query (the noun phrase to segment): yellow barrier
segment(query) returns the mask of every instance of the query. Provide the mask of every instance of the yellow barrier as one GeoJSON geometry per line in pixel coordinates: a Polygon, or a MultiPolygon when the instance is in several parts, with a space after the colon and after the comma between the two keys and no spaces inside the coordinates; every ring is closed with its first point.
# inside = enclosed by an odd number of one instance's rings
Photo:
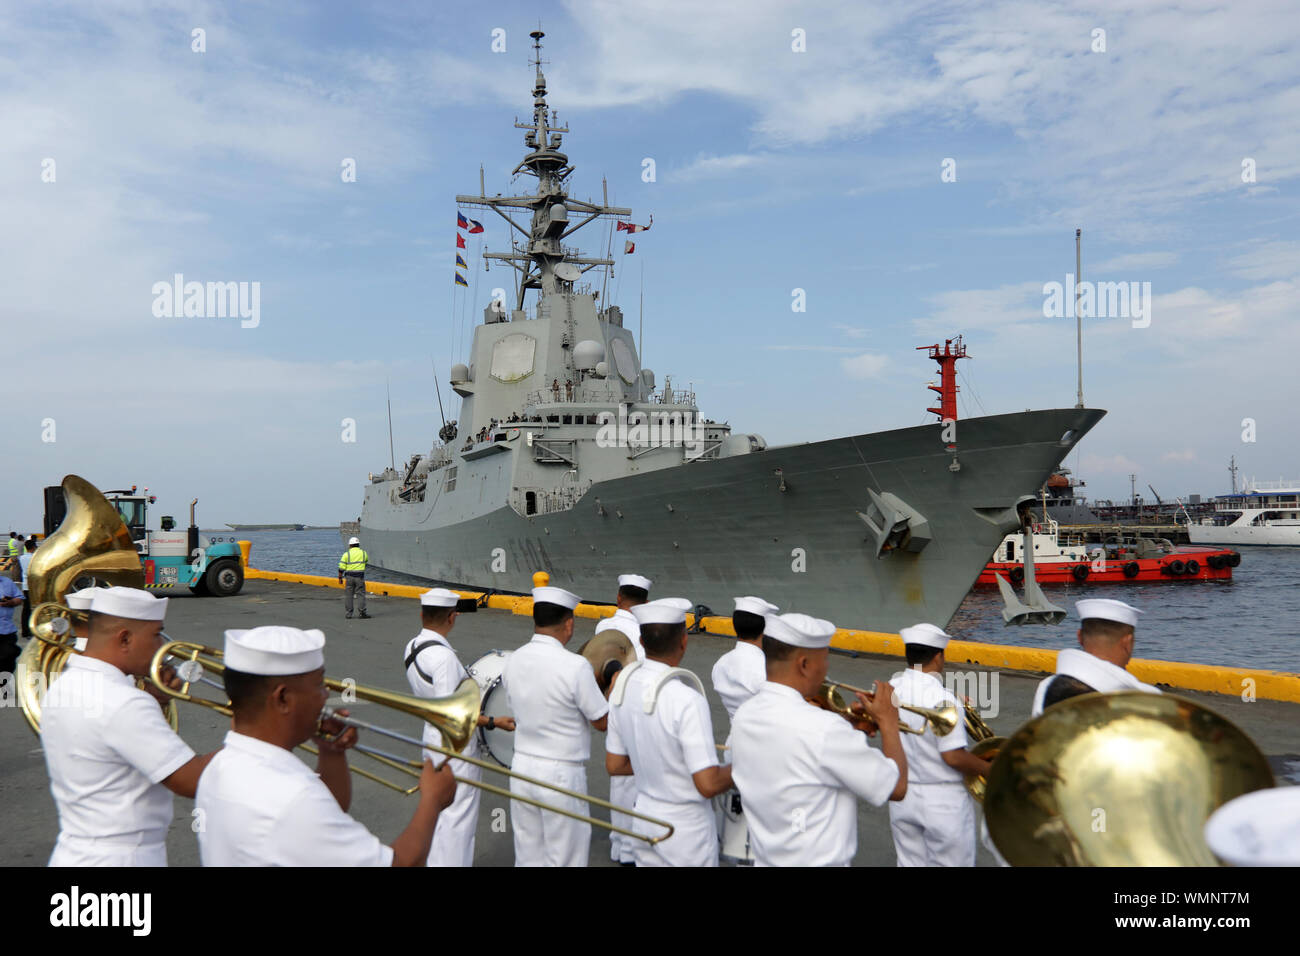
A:
{"type": "MultiPolygon", "coordinates": [[[[1300,675],[1285,672],[1134,658],[1127,669],[1142,681],[1176,688],[1239,696],[1249,693],[1256,698],[1300,703],[1300,675]]],[[[949,662],[1047,674],[1055,671],[1056,650],[952,640],[945,655],[949,662]]],[[[903,642],[898,634],[840,629],[830,642],[835,649],[898,657],[904,656],[903,642]]],[[[249,542],[240,541],[246,578],[340,588],[337,578],[284,572],[264,571],[247,566],[249,542]]],[[[519,615],[532,615],[531,596],[490,595],[485,606],[519,615]]],[[[367,582],[367,593],[397,597],[418,598],[427,588],[420,586],[367,582]]],[[[730,617],[707,617],[700,624],[708,634],[735,636],[730,617]]],[[[575,611],[576,616],[598,619],[611,616],[616,609],[607,605],[579,604],[575,611]]],[[[457,590],[462,597],[482,600],[484,592],[457,590]]]]}

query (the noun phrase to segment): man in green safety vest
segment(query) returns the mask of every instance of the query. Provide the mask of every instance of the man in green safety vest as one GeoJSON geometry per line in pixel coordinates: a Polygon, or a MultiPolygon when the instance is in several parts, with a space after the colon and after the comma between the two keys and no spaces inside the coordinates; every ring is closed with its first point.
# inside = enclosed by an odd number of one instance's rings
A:
{"type": "Polygon", "coordinates": [[[353,618],[354,593],[359,596],[359,618],[369,619],[366,609],[365,571],[368,561],[368,555],[360,546],[359,539],[355,536],[350,538],[348,548],[340,559],[338,570],[339,583],[344,586],[346,619],[353,618]]]}

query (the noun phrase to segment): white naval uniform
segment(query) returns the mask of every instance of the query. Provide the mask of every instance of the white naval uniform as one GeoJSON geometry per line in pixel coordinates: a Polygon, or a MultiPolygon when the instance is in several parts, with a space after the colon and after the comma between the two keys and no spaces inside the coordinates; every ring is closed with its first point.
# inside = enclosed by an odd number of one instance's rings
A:
{"type": "MultiPolygon", "coordinates": [[[[618,630],[630,639],[639,660],[645,660],[645,652],[640,641],[640,626],[629,610],[618,608],[613,616],[600,620],[595,629],[595,635],[607,630],[618,630]]],[[[610,777],[609,801],[621,806],[634,807],[637,799],[636,779],[634,775],[610,777]]],[[[622,863],[631,863],[635,861],[636,840],[618,833],[610,832],[611,860],[622,863]]],[[[635,818],[611,811],[611,823],[632,830],[635,818]]]]}
{"type": "Polygon", "coordinates": [[[888,801],[899,779],[898,764],[867,744],[867,737],[840,716],[810,704],[791,686],[767,681],[755,696],[740,706],[731,724],[733,775],[742,798],[757,866],[848,866],[857,850],[856,796],[878,807],[888,801]]]}
{"type": "Polygon", "coordinates": [[[734,647],[718,659],[712,670],[711,677],[715,691],[721,699],[729,718],[733,718],[739,706],[755,694],[766,680],[766,660],[760,647],[743,641],[737,641],[734,647]]]}
{"type": "Polygon", "coordinates": [[[135,686],[134,680],[110,663],[80,655],[70,655],[61,674],[51,684],[43,700],[41,741],[61,826],[49,866],[166,866],[165,837],[173,816],[173,795],[161,782],[196,756],[166,722],[157,699],[135,686]]]}
{"type": "MultiPolygon", "coordinates": [[[[645,697],[670,667],[662,662],[648,659],[626,678],[622,703],[611,707],[605,748],[611,754],[628,756],[638,777],[636,811],[670,822],[675,828],[672,836],[655,846],[636,840],[635,861],[638,866],[718,866],[719,852],[716,819],[712,803],[694,785],[693,774],[718,765],[709,708],[705,697],[693,686],[680,679],[671,679],[661,687],[652,714],[645,713],[645,697]]],[[[634,831],[648,835],[662,834],[664,830],[640,819],[633,819],[634,831]]]]}
{"type": "MultiPolygon", "coordinates": [[[[424,645],[407,669],[406,674],[413,693],[426,699],[451,695],[468,674],[444,636],[431,629],[423,629],[403,650],[403,660],[410,660],[413,650],[424,645]]],[[[439,815],[428,859],[428,866],[473,866],[475,833],[482,790],[471,785],[459,785],[451,806],[444,809],[439,815]]],[[[482,777],[482,768],[459,760],[452,760],[452,772],[459,778],[478,780],[482,777]]],[[[422,738],[427,745],[446,747],[441,733],[426,722],[422,738]]],[[[475,730],[462,752],[466,757],[479,757],[479,732],[475,730]]],[[[449,758],[426,750],[424,754],[438,767],[449,758]]]]}
{"type": "Polygon", "coordinates": [[[231,730],[200,778],[195,801],[201,862],[205,866],[392,866],[393,850],[345,812],[315,771],[285,748],[231,730]]]}
{"type": "Polygon", "coordinates": [[[1041,681],[1037,688],[1031,708],[1031,718],[1043,714],[1045,698],[1049,685],[1057,675],[1065,675],[1080,680],[1098,692],[1111,692],[1129,690],[1138,690],[1151,693],[1162,693],[1157,687],[1143,683],[1123,668],[1076,648],[1067,648],[1059,652],[1056,664],[1056,674],[1041,681]]]}
{"type": "MultiPolygon", "coordinates": [[[[503,675],[508,704],[517,724],[512,770],[576,791],[586,792],[586,762],[590,755],[590,723],[606,715],[609,706],[596,683],[590,663],[548,635],[534,634],[531,641],[514,652],[506,663],[503,675]]],[[[514,800],[510,810],[517,866],[587,866],[590,848],[591,825],[514,800]]],[[[510,791],[587,815],[588,802],[567,797],[512,778],[510,791]]]]}
{"type": "MultiPolygon", "coordinates": [[[[923,735],[903,734],[902,743],[908,766],[908,790],[903,800],[889,805],[891,828],[899,866],[974,866],[976,850],[976,807],[964,785],[962,773],[943,761],[942,753],[965,748],[968,743],[964,722],[959,720],[953,730],[942,738],[936,736],[923,717],[900,709],[899,719],[915,729],[927,729],[923,735]]],[[[962,705],[935,674],[909,668],[889,681],[896,691],[898,703],[930,708],[951,704],[961,712],[962,705]]]]}

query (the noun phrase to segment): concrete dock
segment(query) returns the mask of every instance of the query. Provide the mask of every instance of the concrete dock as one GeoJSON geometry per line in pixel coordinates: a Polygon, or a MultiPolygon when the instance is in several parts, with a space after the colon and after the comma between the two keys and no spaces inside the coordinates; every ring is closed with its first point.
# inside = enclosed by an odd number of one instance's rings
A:
{"type": "MultiPolygon", "coordinates": [[[[223,630],[269,624],[323,629],[327,636],[326,673],[333,678],[354,678],[358,684],[408,691],[400,657],[404,644],[419,631],[419,603],[409,598],[369,596],[370,620],[344,620],[340,591],[306,585],[249,579],[238,596],[224,599],[195,597],[183,589],[172,590],[166,627],[169,636],[221,647],[223,630]]],[[[0,797],[6,810],[7,837],[0,849],[0,865],[43,865],[53,846],[59,826],[39,743],[15,704],[0,714],[0,797]]],[[[1300,704],[1265,700],[1246,703],[1232,696],[1184,691],[1183,695],[1207,705],[1240,725],[1270,759],[1279,783],[1300,782],[1300,704]]],[[[969,678],[970,696],[983,706],[987,722],[999,733],[1011,733],[1027,719],[1034,688],[1041,675],[949,664],[969,678]]],[[[460,616],[450,640],[466,666],[490,650],[516,648],[532,637],[531,618],[501,610],[487,609],[460,616]]],[[[386,842],[399,835],[415,806],[412,799],[354,775],[353,815],[386,842]]],[[[513,864],[513,845],[504,798],[483,794],[476,845],[476,866],[505,866],[513,864]]],[[[895,865],[887,811],[859,804],[859,842],[855,865],[895,865]]],[[[861,687],[891,677],[901,666],[897,657],[834,655],[830,676],[861,687]]],[[[181,735],[199,753],[218,747],[228,725],[225,719],[205,708],[181,705],[181,735]]],[[[192,801],[177,797],[174,822],[167,842],[170,864],[194,867],[199,861],[196,839],[190,828],[192,801]]],[[[713,663],[734,644],[730,638],[694,635],[683,664],[701,676],[707,688],[713,663]]],[[[417,721],[371,704],[359,702],[348,705],[356,716],[419,736],[417,721]]],[[[593,731],[588,792],[607,797],[609,780],[603,765],[603,735],[593,731]]],[[[607,831],[594,829],[590,860],[592,866],[611,866],[607,831]]],[[[717,697],[709,692],[715,739],[726,737],[728,719],[717,697]]],[[[594,632],[595,620],[578,617],[572,647],[579,647],[594,632]]],[[[364,757],[354,756],[354,764],[380,770],[364,757]]],[[[981,847],[978,862],[987,866],[993,861],[981,847]]],[[[506,778],[489,774],[489,781],[501,784],[506,778]]],[[[370,740],[388,750],[398,745],[370,740]]]]}

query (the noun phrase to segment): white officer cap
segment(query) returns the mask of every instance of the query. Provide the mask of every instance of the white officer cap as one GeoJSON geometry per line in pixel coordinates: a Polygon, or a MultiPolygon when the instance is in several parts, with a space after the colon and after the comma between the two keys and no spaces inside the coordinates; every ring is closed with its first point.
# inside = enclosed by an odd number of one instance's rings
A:
{"type": "Polygon", "coordinates": [[[1090,618],[1100,619],[1113,621],[1133,627],[1137,627],[1137,617],[1144,612],[1121,601],[1110,599],[1087,599],[1076,602],[1076,609],[1081,621],[1090,618]]]}
{"type": "Polygon", "coordinates": [[[951,638],[940,628],[930,623],[922,623],[903,628],[899,632],[905,645],[917,645],[934,648],[940,650],[945,650],[951,638]]]}
{"type": "Polygon", "coordinates": [[[354,536],[349,539],[348,546],[356,545],[360,545],[359,537],[354,536]]]}
{"type": "Polygon", "coordinates": [[[806,614],[794,612],[785,614],[779,616],[782,621],[788,625],[808,642],[798,646],[815,648],[828,647],[836,629],[834,624],[827,620],[816,618],[806,614]]]}
{"type": "Polygon", "coordinates": [[[651,579],[635,574],[623,574],[618,577],[618,583],[620,587],[628,586],[639,588],[648,592],[652,585],[651,579]]]}
{"type": "Polygon", "coordinates": [[[97,587],[89,587],[65,595],[64,604],[71,609],[79,611],[89,611],[94,597],[97,593],[105,589],[97,587]]]}
{"type": "Polygon", "coordinates": [[[1229,864],[1237,866],[1300,866],[1300,787],[1284,786],[1251,792],[1227,802],[1210,816],[1204,828],[1206,842],[1217,857],[1229,864]]]}
{"type": "Polygon", "coordinates": [[[455,607],[460,599],[459,593],[443,588],[435,588],[421,593],[420,601],[422,606],[441,607],[455,607]]]}
{"type": "Polygon", "coordinates": [[[664,598],[633,607],[630,611],[636,618],[639,624],[680,624],[685,622],[687,612],[693,607],[689,600],[682,598],[664,598]]]}
{"type": "Polygon", "coordinates": [[[535,603],[548,603],[558,605],[571,610],[575,608],[579,602],[579,596],[561,588],[549,586],[532,588],[532,596],[535,603]]]}
{"type": "Polygon", "coordinates": [[[325,638],[323,632],[317,629],[307,630],[284,626],[263,626],[245,630],[225,630],[224,664],[231,669],[251,674],[268,676],[307,674],[324,666],[323,649],[325,638]]]}
{"type": "Polygon", "coordinates": [[[752,613],[761,616],[778,613],[779,608],[761,598],[753,596],[734,597],[735,611],[752,613]]]}
{"type": "Polygon", "coordinates": [[[156,597],[145,590],[115,586],[98,590],[92,597],[90,611],[130,620],[149,621],[160,621],[164,620],[168,599],[156,597]]]}

